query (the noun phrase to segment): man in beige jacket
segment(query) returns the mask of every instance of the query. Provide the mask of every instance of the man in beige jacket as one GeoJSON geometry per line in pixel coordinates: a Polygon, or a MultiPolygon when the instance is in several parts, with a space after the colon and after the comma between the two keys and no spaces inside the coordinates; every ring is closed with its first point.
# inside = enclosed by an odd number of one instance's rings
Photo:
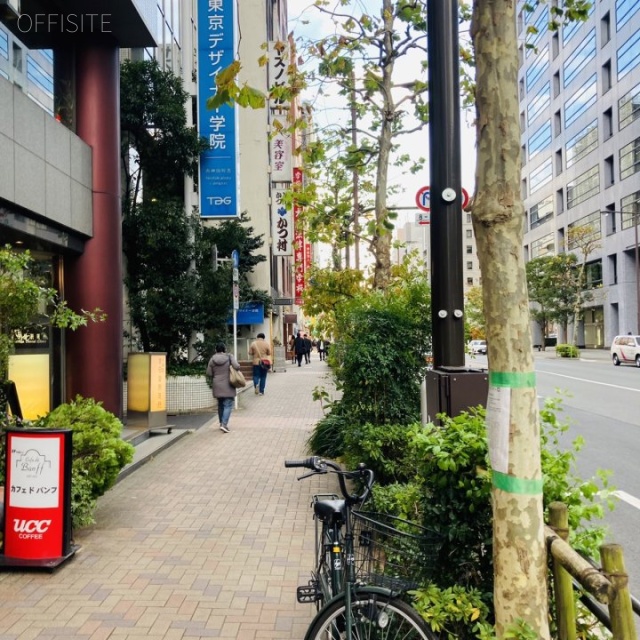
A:
{"type": "Polygon", "coordinates": [[[256,395],[264,395],[267,374],[271,367],[271,350],[269,345],[265,340],[265,333],[259,333],[256,340],[252,342],[249,348],[249,354],[253,359],[253,377],[254,391],[256,395]]]}

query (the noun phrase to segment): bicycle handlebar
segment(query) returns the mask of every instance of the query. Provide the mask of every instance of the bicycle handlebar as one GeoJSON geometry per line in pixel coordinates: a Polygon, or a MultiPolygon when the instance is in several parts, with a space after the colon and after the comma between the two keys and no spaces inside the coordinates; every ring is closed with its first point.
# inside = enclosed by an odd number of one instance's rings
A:
{"type": "MultiPolygon", "coordinates": [[[[312,475],[333,472],[338,476],[340,487],[342,494],[349,504],[363,504],[369,496],[374,482],[374,474],[372,470],[365,468],[363,464],[359,465],[358,469],[353,471],[344,471],[340,465],[330,460],[324,459],[318,456],[314,456],[301,460],[285,460],[284,466],[287,468],[305,468],[310,470],[312,475]],[[351,494],[346,486],[346,479],[354,479],[359,478],[363,480],[365,487],[364,491],[360,494],[351,494]]],[[[309,476],[307,475],[300,477],[299,480],[309,476]]]]}

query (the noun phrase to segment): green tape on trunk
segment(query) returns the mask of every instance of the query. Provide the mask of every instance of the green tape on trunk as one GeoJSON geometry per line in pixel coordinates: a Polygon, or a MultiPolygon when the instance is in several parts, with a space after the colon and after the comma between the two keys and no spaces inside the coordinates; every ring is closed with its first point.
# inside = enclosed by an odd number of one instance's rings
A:
{"type": "Polygon", "coordinates": [[[508,372],[499,372],[491,371],[489,375],[489,384],[493,386],[515,388],[532,388],[536,385],[534,372],[524,372],[520,373],[508,372]]]}
{"type": "Polygon", "coordinates": [[[503,491],[508,493],[528,495],[537,495],[542,493],[543,487],[543,483],[542,479],[524,479],[498,472],[494,470],[492,473],[492,482],[493,486],[503,491]]]}

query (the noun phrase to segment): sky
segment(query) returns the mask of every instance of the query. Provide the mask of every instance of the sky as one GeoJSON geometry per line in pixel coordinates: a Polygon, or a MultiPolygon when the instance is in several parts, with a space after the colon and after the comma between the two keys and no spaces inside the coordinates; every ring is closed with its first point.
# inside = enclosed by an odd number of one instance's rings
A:
{"type": "MultiPolygon", "coordinates": [[[[414,157],[424,157],[427,161],[423,170],[417,175],[403,175],[401,169],[392,167],[390,171],[389,183],[401,185],[401,193],[391,199],[390,203],[399,207],[412,207],[412,210],[399,210],[397,226],[401,226],[406,222],[415,220],[418,210],[415,206],[415,195],[421,187],[429,185],[429,141],[427,127],[420,132],[404,137],[401,144],[402,152],[414,157]]],[[[323,14],[308,0],[288,0],[289,30],[304,37],[318,39],[334,32],[335,28],[329,17],[323,14]]],[[[475,178],[475,132],[472,126],[474,114],[462,112],[461,117],[461,165],[462,185],[469,194],[473,194],[475,178]]],[[[303,98],[314,105],[314,122],[320,127],[335,124],[336,120],[346,117],[346,112],[338,107],[345,102],[343,98],[309,92],[303,98]]],[[[418,68],[419,60],[415,60],[415,66],[407,63],[396,69],[402,82],[414,78],[418,68]]],[[[379,0],[354,0],[360,11],[370,13],[374,7],[379,6],[379,0]]]]}

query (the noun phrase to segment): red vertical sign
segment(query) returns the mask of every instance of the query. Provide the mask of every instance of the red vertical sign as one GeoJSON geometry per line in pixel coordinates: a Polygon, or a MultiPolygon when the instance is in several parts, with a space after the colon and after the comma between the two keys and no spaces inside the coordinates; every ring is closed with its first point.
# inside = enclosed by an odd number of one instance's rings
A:
{"type": "MultiPolygon", "coordinates": [[[[302,222],[300,219],[301,209],[298,203],[294,200],[293,210],[294,218],[294,253],[295,275],[294,292],[296,305],[301,305],[303,301],[302,298],[305,286],[305,269],[304,232],[302,222]]],[[[294,189],[302,187],[303,177],[302,169],[296,167],[293,171],[293,177],[294,189]]]]}
{"type": "Polygon", "coordinates": [[[4,554],[8,557],[24,559],[41,559],[58,558],[64,554],[64,523],[65,487],[64,476],[65,464],[71,464],[65,458],[65,433],[42,430],[38,432],[7,432],[6,451],[5,524],[4,554]]]}

